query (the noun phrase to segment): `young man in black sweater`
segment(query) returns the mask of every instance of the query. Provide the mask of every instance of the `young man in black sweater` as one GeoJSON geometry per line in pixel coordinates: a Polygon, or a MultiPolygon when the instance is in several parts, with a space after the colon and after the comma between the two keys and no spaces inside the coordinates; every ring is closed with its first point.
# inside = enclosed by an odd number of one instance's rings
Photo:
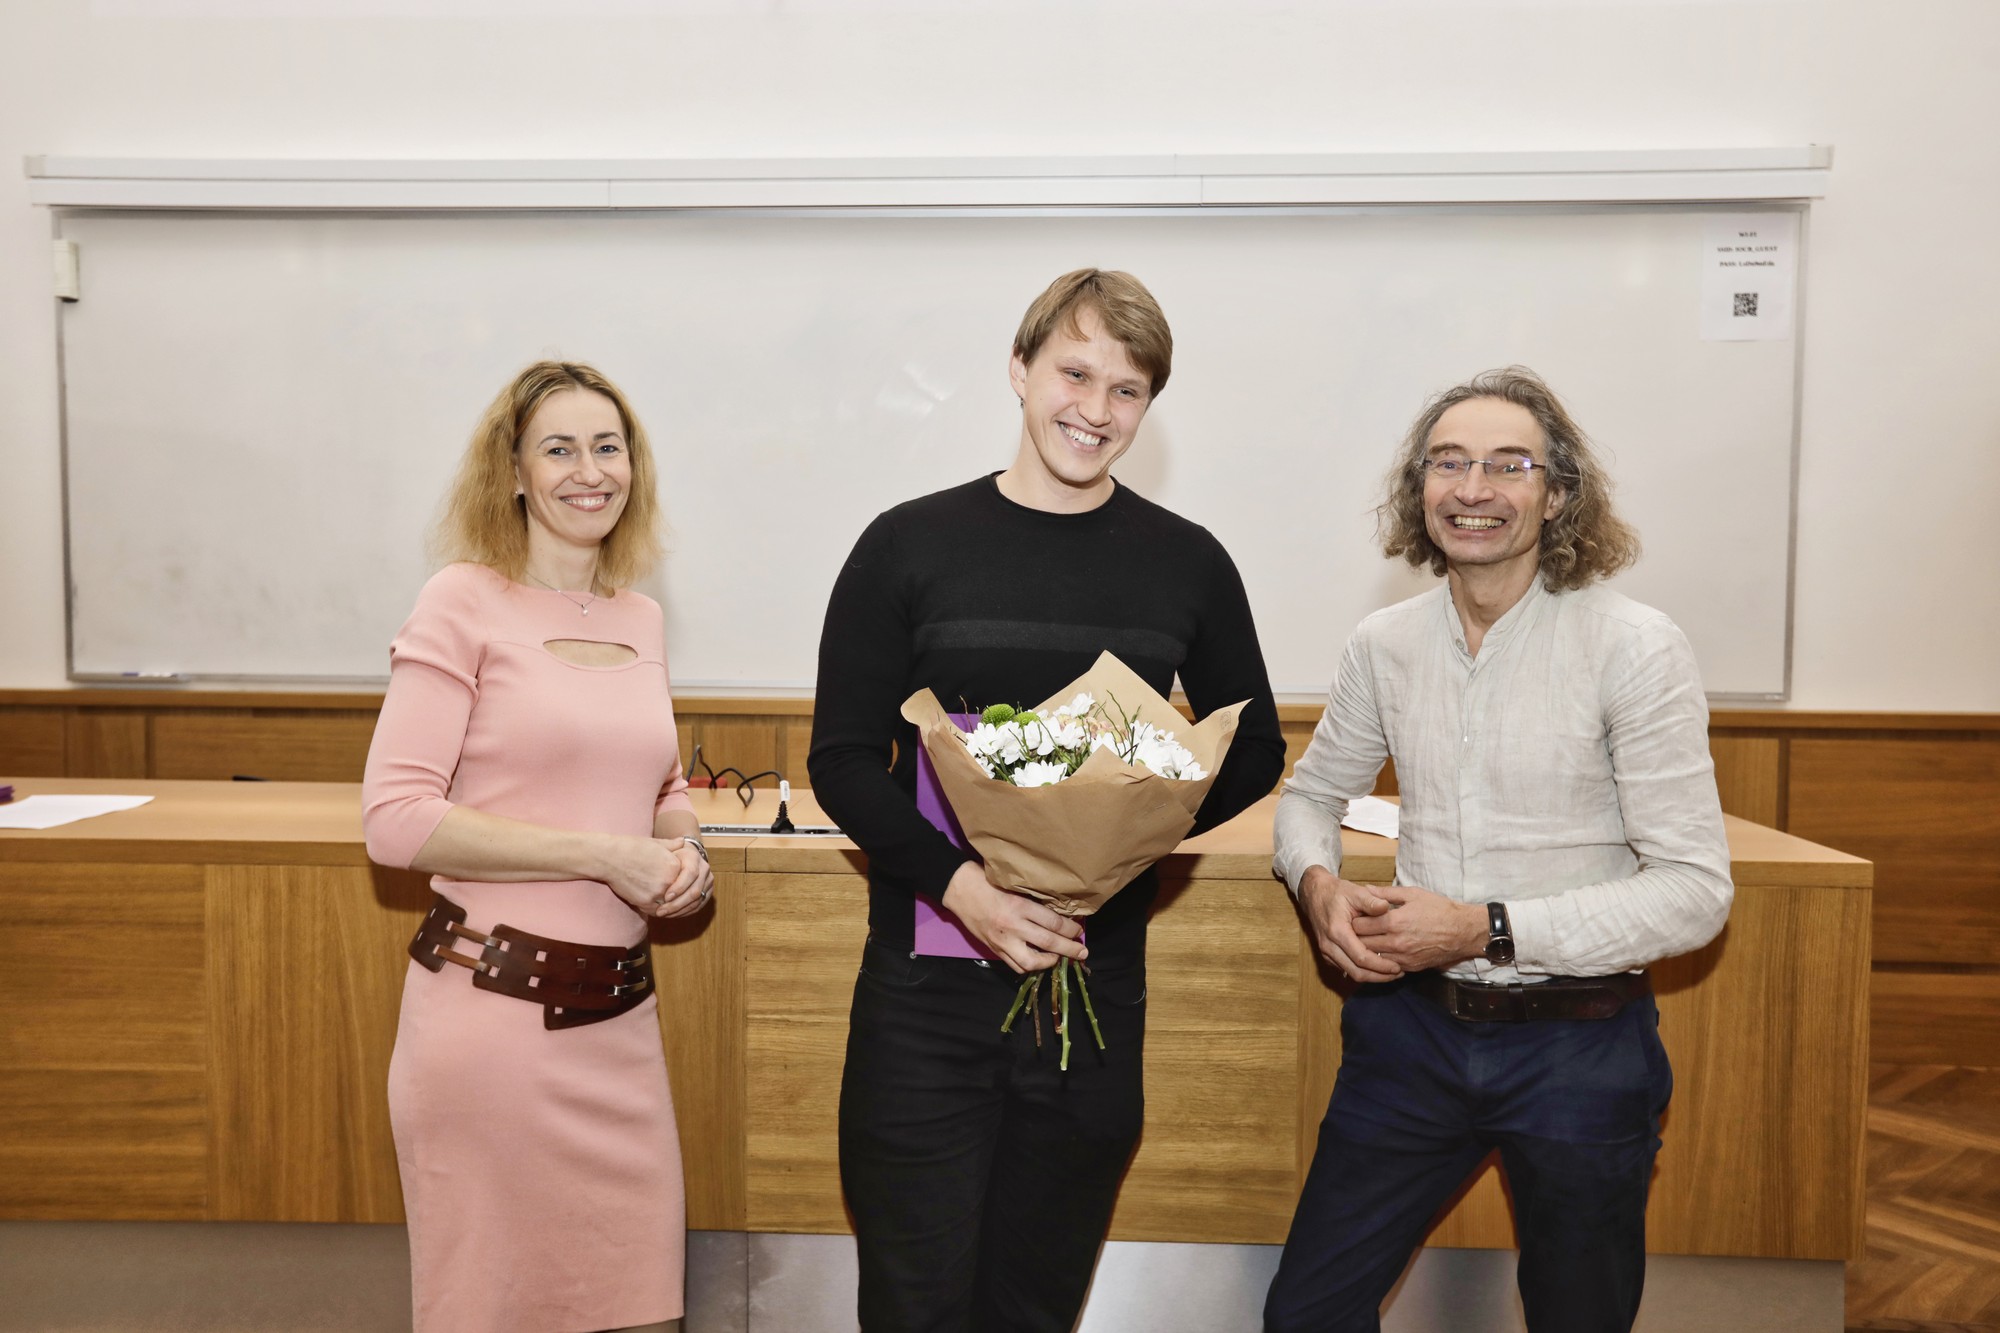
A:
{"type": "Polygon", "coordinates": [[[995,1330],[1064,1333],[1074,1325],[1143,1116],[1144,941],[1157,875],[1145,871],[1082,927],[1029,898],[1000,887],[916,811],[916,733],[898,714],[909,694],[926,687],[948,705],[1033,704],[1063,688],[1108,649],[1165,695],[1178,677],[1197,715],[1247,699],[1237,735],[1195,823],[1196,833],[1231,818],[1270,790],[1282,771],[1284,745],[1250,610],[1235,565],[1209,532],[1121,488],[1110,475],[1171,370],[1171,331],[1149,292],[1131,275],[1085,268],[1060,278],[1030,306],[1015,340],[1010,374],[1023,414],[1018,454],[1008,470],[889,509],[866,529],[835,583],[821,644],[810,774],[820,805],[870,856],[870,933],[853,1002],[840,1105],[840,1165],[860,1253],[859,1318],[865,1333],[995,1330]],[[1060,956],[1084,960],[1107,1049],[1077,1046],[1065,1075],[1025,1021],[999,1032],[1022,974],[1051,968],[1060,956]],[[999,962],[914,953],[916,896],[946,909],[999,962]]]}

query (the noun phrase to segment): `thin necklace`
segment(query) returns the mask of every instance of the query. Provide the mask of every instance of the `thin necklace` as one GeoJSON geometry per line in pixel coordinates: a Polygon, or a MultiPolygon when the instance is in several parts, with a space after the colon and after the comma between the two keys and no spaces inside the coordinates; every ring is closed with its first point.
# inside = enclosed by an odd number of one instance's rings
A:
{"type": "Polygon", "coordinates": [[[582,615],[587,616],[591,605],[598,599],[594,594],[586,594],[586,600],[579,602],[567,592],[537,577],[531,573],[525,573],[528,579],[548,590],[557,592],[559,596],[577,607],[582,615]]]}

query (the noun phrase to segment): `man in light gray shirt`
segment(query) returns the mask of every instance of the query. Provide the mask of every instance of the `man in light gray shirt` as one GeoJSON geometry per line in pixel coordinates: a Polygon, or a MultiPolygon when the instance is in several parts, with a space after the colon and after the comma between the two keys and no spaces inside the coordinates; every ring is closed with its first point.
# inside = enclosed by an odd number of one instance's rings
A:
{"type": "Polygon", "coordinates": [[[1281,798],[1275,819],[1276,869],[1297,896],[1322,957],[1360,985],[1343,1006],[1343,1063],[1265,1313],[1268,1333],[1379,1329],[1378,1309],[1437,1211],[1495,1147],[1508,1177],[1521,1249],[1518,1282],[1532,1333],[1630,1329],[1643,1284],[1645,1199],[1671,1079],[1645,966],[1703,946],[1723,928],[1733,893],[1698,672],[1686,639],[1667,617],[1598,583],[1637,558],[1637,537],[1611,510],[1607,477],[1560,401],[1530,370],[1491,371],[1433,398],[1406,436],[1381,510],[1385,552],[1446,576],[1442,587],[1367,617],[1345,647],[1325,714],[1281,798]],[[1393,757],[1402,799],[1396,885],[1372,889],[1340,878],[1340,819],[1393,757]]]}

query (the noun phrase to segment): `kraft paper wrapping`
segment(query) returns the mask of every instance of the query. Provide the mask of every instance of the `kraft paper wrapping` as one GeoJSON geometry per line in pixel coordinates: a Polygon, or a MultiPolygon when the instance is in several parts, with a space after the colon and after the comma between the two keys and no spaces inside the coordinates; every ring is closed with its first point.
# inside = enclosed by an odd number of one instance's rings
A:
{"type": "Polygon", "coordinates": [[[1085,691],[1106,708],[1171,732],[1196,758],[1208,776],[1194,782],[1165,779],[1100,748],[1066,781],[1027,789],[987,776],[959,739],[960,731],[931,691],[919,691],[903,703],[901,715],[915,725],[947,801],[994,882],[1032,897],[1066,916],[1090,916],[1141,872],[1172,851],[1187,834],[1234,737],[1245,700],[1218,710],[1192,726],[1170,703],[1108,651],[1083,675],[1034,709],[1048,714],[1085,691]]]}

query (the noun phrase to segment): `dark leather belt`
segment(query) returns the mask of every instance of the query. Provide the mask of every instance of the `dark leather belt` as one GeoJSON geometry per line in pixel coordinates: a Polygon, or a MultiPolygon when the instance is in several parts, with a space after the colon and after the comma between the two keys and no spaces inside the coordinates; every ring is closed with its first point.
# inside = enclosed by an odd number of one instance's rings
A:
{"type": "Polygon", "coordinates": [[[1437,1004],[1455,1018],[1475,1022],[1516,1022],[1545,1019],[1596,1020],[1614,1017],[1627,1001],[1652,992],[1650,977],[1644,972],[1595,977],[1563,977],[1537,983],[1493,984],[1460,981],[1431,970],[1409,974],[1405,982],[1415,993],[1437,1004]]]}
{"type": "Polygon", "coordinates": [[[628,949],[575,943],[543,937],[500,924],[487,934],[465,928],[465,909],[438,893],[408,950],[415,962],[437,973],[446,961],[472,970],[474,987],[543,1005],[545,1029],[561,1029],[599,1022],[630,1011],[653,992],[648,944],[642,942],[628,949]],[[458,939],[482,946],[477,959],[453,951],[458,939]]]}

